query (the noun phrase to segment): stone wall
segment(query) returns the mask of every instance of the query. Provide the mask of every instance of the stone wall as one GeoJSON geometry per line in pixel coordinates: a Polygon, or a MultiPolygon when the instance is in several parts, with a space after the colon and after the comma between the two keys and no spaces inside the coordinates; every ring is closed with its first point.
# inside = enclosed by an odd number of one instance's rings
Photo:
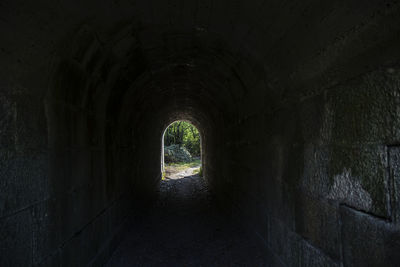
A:
{"type": "Polygon", "coordinates": [[[255,231],[271,254],[275,257],[274,264],[285,266],[394,266],[400,261],[397,251],[400,249],[398,215],[398,147],[399,139],[398,130],[400,126],[398,116],[400,81],[399,70],[394,68],[383,68],[360,76],[308,97],[282,105],[271,112],[266,111],[264,116],[256,115],[237,120],[237,128],[242,130],[226,149],[236,160],[230,165],[230,187],[227,191],[238,210],[234,217],[244,218],[251,231],[255,231]]]}

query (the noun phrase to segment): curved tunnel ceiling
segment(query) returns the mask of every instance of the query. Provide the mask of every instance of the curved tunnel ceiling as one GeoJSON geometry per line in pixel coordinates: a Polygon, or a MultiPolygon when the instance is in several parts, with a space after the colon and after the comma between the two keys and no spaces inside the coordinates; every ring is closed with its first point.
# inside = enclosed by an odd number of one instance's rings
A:
{"type": "Polygon", "coordinates": [[[141,122],[156,118],[161,123],[159,133],[174,119],[188,119],[198,126],[209,124],[209,128],[226,121],[238,119],[237,114],[250,114],[259,112],[260,107],[273,112],[283,104],[293,102],[363,73],[380,65],[390,64],[396,51],[397,35],[393,39],[392,31],[400,27],[393,22],[397,7],[378,1],[363,6],[362,13],[357,6],[357,16],[353,4],[337,3],[319,5],[318,1],[298,2],[265,1],[241,2],[227,5],[224,1],[178,1],[165,3],[161,1],[116,1],[106,6],[102,3],[96,3],[89,9],[82,3],[67,4],[51,8],[59,17],[47,17],[39,23],[47,26],[43,31],[52,31],[55,40],[65,40],[59,43],[53,65],[60,65],[53,75],[58,79],[57,73],[69,71],[74,75],[91,77],[80,84],[72,84],[76,93],[81,106],[102,102],[106,104],[106,121],[113,123],[120,132],[132,127],[140,127],[141,122]],[[379,46],[370,35],[387,42],[386,50],[379,50],[379,46]],[[68,28],[69,36],[56,37],[59,31],[53,31],[58,28],[68,28]],[[389,18],[391,22],[384,31],[374,25],[384,24],[389,18]],[[377,55],[363,58],[364,53],[377,55]],[[350,66],[344,73],[342,65],[350,66]],[[257,106],[250,103],[257,98],[257,106]],[[82,13],[69,13],[80,9],[82,13]],[[242,112],[242,108],[251,109],[242,112]]]}
{"type": "MultiPolygon", "coordinates": [[[[61,3],[50,8],[55,16],[41,17],[40,24],[46,36],[55,38],[42,40],[44,48],[52,45],[55,50],[52,62],[51,80],[48,97],[52,98],[63,97],[72,104],[91,109],[100,127],[106,127],[109,135],[98,139],[110,138],[117,142],[118,137],[135,128],[140,129],[146,121],[158,121],[152,127],[156,127],[159,136],[169,123],[177,119],[188,119],[200,129],[214,129],[219,125],[259,113],[272,113],[284,105],[293,103],[379,66],[390,64],[398,53],[397,44],[400,35],[393,35],[400,27],[396,17],[397,4],[376,1],[356,8],[352,3],[335,3],[320,5],[318,1],[298,2],[265,1],[239,2],[227,5],[226,1],[179,1],[166,3],[155,1],[115,1],[111,3],[61,3]],[[384,30],[375,25],[387,25],[384,30]],[[381,43],[385,43],[385,49],[380,49],[381,43]],[[63,31],[70,34],[59,36],[63,31]]],[[[49,144],[53,143],[52,138],[49,133],[49,144]]]]}
{"type": "MultiPolygon", "coordinates": [[[[396,17],[398,3],[391,1],[370,1],[360,7],[356,2],[336,1],[328,4],[317,1],[237,1],[233,4],[229,1],[136,1],[120,0],[111,2],[103,1],[67,2],[16,3],[19,1],[5,4],[4,20],[12,22],[16,19],[22,23],[13,26],[21,36],[29,36],[30,42],[35,44],[33,48],[20,47],[22,54],[27,54],[26,61],[37,57],[51,58],[45,54],[52,50],[56,52],[56,57],[71,56],[71,39],[77,35],[78,51],[83,43],[88,44],[86,57],[101,50],[114,53],[114,59],[120,62],[122,67],[138,63],[129,62],[129,53],[138,48],[143,55],[147,72],[151,78],[152,73],[176,65],[193,66],[199,71],[206,73],[213,72],[214,81],[226,86],[226,82],[219,75],[213,59],[223,62],[226,68],[231,68],[230,73],[223,71],[228,77],[239,79],[245,88],[262,87],[277,103],[283,98],[302,97],[307,96],[308,92],[331,86],[373,68],[381,63],[390,64],[394,55],[399,53],[395,46],[397,37],[391,34],[399,28],[396,17]],[[385,50],[380,50],[377,40],[388,43],[385,50]],[[353,65],[352,71],[342,72],[342,65],[353,65]],[[362,56],[375,50],[377,56],[366,59],[362,56]],[[41,33],[33,35],[32,29],[40,29],[41,33]],[[192,55],[199,56],[200,53],[204,56],[193,60],[192,55]],[[97,44],[90,43],[90,38],[97,40],[97,44]],[[386,25],[383,29],[377,25],[386,25]],[[30,49],[35,52],[30,54],[30,49]]],[[[242,94],[241,89],[224,86],[222,91],[227,90],[237,98],[242,94]]],[[[19,36],[9,38],[11,43],[23,41],[19,36]]],[[[126,77],[132,81],[137,77],[126,77]]]]}
{"type": "Polygon", "coordinates": [[[394,11],[393,6],[388,6],[389,1],[373,1],[363,7],[362,13],[359,6],[356,11],[351,3],[335,3],[320,5],[318,1],[309,1],[305,2],[295,1],[288,3],[280,1],[252,1],[252,4],[242,1],[229,5],[224,1],[177,1],[167,2],[155,1],[117,1],[107,4],[95,2],[68,4],[51,8],[59,17],[42,19],[40,23],[57,28],[62,23],[74,27],[83,23],[92,26],[101,43],[108,45],[110,36],[118,58],[124,60],[133,46],[139,46],[145,55],[148,71],[157,71],[173,64],[188,65],[193,64],[190,54],[198,55],[199,50],[208,55],[206,63],[210,63],[209,58],[221,58],[240,75],[248,69],[242,70],[243,64],[261,77],[265,74],[271,78],[268,82],[275,88],[293,87],[293,85],[307,83],[306,80],[316,80],[323,72],[327,76],[338,76],[333,71],[337,66],[360,56],[365,52],[374,48],[374,40],[364,38],[374,33],[379,40],[393,38],[388,34],[392,28],[399,28],[392,21],[385,31],[380,31],[372,25],[383,23],[391,17],[386,14],[394,11]],[[81,10],[81,15],[75,10],[81,10]]]}

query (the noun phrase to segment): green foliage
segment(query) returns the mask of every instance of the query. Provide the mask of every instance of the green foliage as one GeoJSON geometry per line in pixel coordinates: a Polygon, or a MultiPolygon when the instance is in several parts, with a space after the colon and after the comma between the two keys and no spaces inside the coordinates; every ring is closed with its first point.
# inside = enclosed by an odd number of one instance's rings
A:
{"type": "Polygon", "coordinates": [[[203,175],[202,167],[200,166],[199,168],[194,170],[193,173],[194,174],[196,174],[200,176],[201,178],[203,175]]]}
{"type": "Polygon", "coordinates": [[[173,163],[169,163],[168,166],[171,166],[175,168],[175,169],[182,170],[189,168],[193,168],[198,166],[202,164],[201,163],[200,159],[189,162],[183,162],[173,163]]]}
{"type": "Polygon", "coordinates": [[[164,145],[169,146],[175,144],[179,144],[177,145],[183,146],[189,151],[191,155],[195,157],[200,156],[200,135],[196,127],[188,122],[184,121],[178,121],[171,124],[167,129],[164,136],[164,145]]]}

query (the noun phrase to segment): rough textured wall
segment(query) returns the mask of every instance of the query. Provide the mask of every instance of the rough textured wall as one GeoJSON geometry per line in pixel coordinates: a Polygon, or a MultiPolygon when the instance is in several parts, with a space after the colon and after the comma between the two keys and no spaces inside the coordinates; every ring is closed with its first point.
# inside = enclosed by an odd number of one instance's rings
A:
{"type": "MultiPolygon", "coordinates": [[[[72,42],[66,54],[54,60],[49,80],[45,85],[47,90],[35,91],[29,80],[16,80],[20,84],[27,82],[26,92],[13,88],[9,89],[14,108],[4,107],[6,112],[10,114],[3,129],[9,129],[1,138],[15,138],[7,141],[7,146],[1,146],[4,157],[2,171],[2,214],[1,225],[2,241],[0,262],[2,266],[58,265],[62,263],[68,266],[85,265],[91,261],[102,262],[102,257],[108,257],[110,247],[119,233],[130,205],[129,194],[131,190],[132,171],[129,166],[132,153],[129,147],[129,140],[120,138],[118,144],[113,137],[116,131],[113,126],[107,123],[107,117],[117,112],[111,108],[104,87],[111,87],[112,78],[101,75],[103,69],[111,67],[107,57],[101,50],[102,48],[90,29],[84,28],[71,37],[72,42]]],[[[36,73],[32,68],[28,73],[36,73]]],[[[5,97],[4,103],[10,101],[5,97]]],[[[17,73],[23,70],[17,69],[17,73]]]]}
{"type": "MultiPolygon", "coordinates": [[[[398,194],[399,190],[398,171],[399,147],[399,107],[400,73],[397,65],[389,65],[345,80],[304,97],[288,99],[272,110],[267,110],[240,117],[232,128],[237,130],[237,136],[227,143],[226,150],[235,160],[230,166],[226,185],[231,185],[227,190],[238,210],[234,217],[245,220],[251,231],[255,231],[266,247],[273,265],[282,266],[367,266],[395,266],[399,264],[400,235],[398,194]]],[[[247,105],[248,109],[254,109],[254,105],[247,105]]],[[[256,99],[250,103],[258,103],[256,99]]]]}
{"type": "Polygon", "coordinates": [[[389,159],[393,144],[397,143],[398,137],[395,132],[399,126],[397,117],[399,81],[398,71],[383,69],[357,77],[322,93],[306,99],[293,106],[284,108],[276,114],[272,120],[271,139],[275,141],[268,145],[267,153],[273,158],[280,158],[282,163],[277,165],[273,163],[269,166],[271,183],[268,184],[268,198],[267,230],[263,233],[265,241],[274,253],[285,263],[304,265],[326,265],[339,266],[341,262],[346,266],[395,266],[399,261],[399,227],[394,216],[397,208],[390,203],[397,200],[393,193],[397,186],[388,169],[392,168],[389,159]]]}

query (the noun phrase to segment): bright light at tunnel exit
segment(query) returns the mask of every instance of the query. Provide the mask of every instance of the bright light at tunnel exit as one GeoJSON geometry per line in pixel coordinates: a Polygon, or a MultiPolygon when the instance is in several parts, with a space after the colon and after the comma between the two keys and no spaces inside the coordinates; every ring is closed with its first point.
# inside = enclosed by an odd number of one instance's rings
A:
{"type": "Polygon", "coordinates": [[[162,180],[179,179],[191,177],[195,175],[202,175],[201,156],[201,138],[200,133],[194,125],[187,121],[180,120],[172,123],[166,128],[163,134],[162,139],[161,164],[162,180]]]}

